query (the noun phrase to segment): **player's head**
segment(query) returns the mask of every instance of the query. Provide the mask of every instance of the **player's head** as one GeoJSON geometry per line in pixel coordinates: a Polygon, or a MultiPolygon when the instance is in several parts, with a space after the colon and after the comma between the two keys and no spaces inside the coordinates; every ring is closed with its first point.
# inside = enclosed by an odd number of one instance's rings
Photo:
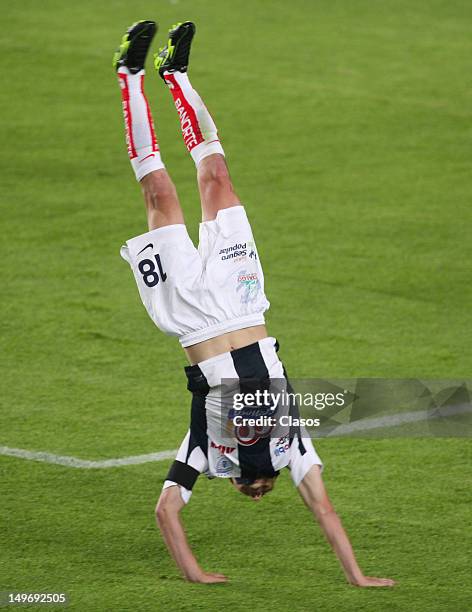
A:
{"type": "Polygon", "coordinates": [[[275,484],[276,476],[269,477],[263,476],[253,478],[231,478],[231,482],[236,489],[243,494],[250,497],[255,501],[259,501],[264,495],[272,490],[275,484]]]}

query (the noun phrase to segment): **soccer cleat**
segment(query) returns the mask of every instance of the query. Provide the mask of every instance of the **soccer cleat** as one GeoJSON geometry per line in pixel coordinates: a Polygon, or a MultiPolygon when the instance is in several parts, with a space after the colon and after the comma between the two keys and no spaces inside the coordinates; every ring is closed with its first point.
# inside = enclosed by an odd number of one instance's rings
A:
{"type": "Polygon", "coordinates": [[[129,27],[122,39],[120,46],[115,53],[113,57],[113,67],[117,70],[123,66],[127,67],[131,74],[135,74],[144,68],[146,57],[150,46],[157,29],[157,24],[153,21],[141,20],[129,27]]]}
{"type": "Polygon", "coordinates": [[[169,38],[166,46],[162,47],[154,57],[154,65],[160,76],[164,79],[164,72],[186,72],[188,67],[190,48],[196,29],[195,23],[187,21],[188,22],[179,23],[173,26],[169,31],[169,38]]]}

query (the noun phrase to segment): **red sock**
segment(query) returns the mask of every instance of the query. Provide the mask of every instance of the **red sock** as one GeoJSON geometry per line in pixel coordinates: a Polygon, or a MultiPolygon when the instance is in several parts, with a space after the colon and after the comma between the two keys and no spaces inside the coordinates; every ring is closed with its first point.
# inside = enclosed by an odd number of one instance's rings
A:
{"type": "Polygon", "coordinates": [[[144,69],[136,74],[131,74],[126,67],[120,67],[117,73],[121,89],[128,153],[135,174],[138,181],[151,172],[165,167],[162,161],[155,133],[154,125],[149,105],[144,90],[144,69]]]}
{"type": "Polygon", "coordinates": [[[176,109],[179,115],[183,138],[186,146],[197,167],[201,160],[209,155],[218,153],[224,156],[224,150],[219,140],[216,125],[202,100],[190,83],[187,73],[177,72],[172,73],[166,72],[164,78],[173,97],[176,109]]]}

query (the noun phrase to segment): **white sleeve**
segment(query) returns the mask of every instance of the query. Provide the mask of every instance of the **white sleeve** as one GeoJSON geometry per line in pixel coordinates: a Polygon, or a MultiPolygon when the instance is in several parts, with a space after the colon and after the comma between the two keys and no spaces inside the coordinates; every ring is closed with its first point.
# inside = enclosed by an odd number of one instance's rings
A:
{"type": "MultiPolygon", "coordinates": [[[[197,445],[190,449],[189,446],[191,442],[191,433],[189,429],[180,446],[176,456],[176,461],[184,464],[195,470],[201,474],[207,472],[208,468],[208,460],[202,448],[197,445]]],[[[163,489],[173,486],[178,486],[180,491],[181,497],[186,505],[189,501],[192,494],[191,490],[176,482],[174,480],[166,479],[163,486],[163,489]]]]}
{"type": "Polygon", "coordinates": [[[292,479],[296,487],[298,487],[310,468],[314,465],[319,465],[323,470],[323,464],[320,458],[314,448],[311,438],[307,436],[300,437],[297,435],[293,440],[290,450],[290,459],[287,467],[290,469],[292,479]]]}

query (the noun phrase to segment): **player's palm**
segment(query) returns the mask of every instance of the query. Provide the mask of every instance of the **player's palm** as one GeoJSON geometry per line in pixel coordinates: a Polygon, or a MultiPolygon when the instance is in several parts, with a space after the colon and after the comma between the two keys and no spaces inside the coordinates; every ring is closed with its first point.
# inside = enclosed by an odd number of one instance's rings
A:
{"type": "Polygon", "coordinates": [[[213,573],[209,572],[210,573],[205,573],[203,577],[202,583],[210,584],[215,583],[222,583],[227,582],[228,578],[225,575],[217,573],[213,573]]]}
{"type": "Polygon", "coordinates": [[[191,579],[192,582],[206,584],[223,583],[228,581],[228,579],[225,575],[217,573],[207,572],[203,572],[193,579],[191,579]]]}
{"type": "Polygon", "coordinates": [[[366,576],[362,576],[364,577],[352,583],[356,586],[361,587],[392,587],[395,585],[395,581],[391,579],[366,576]]]}

